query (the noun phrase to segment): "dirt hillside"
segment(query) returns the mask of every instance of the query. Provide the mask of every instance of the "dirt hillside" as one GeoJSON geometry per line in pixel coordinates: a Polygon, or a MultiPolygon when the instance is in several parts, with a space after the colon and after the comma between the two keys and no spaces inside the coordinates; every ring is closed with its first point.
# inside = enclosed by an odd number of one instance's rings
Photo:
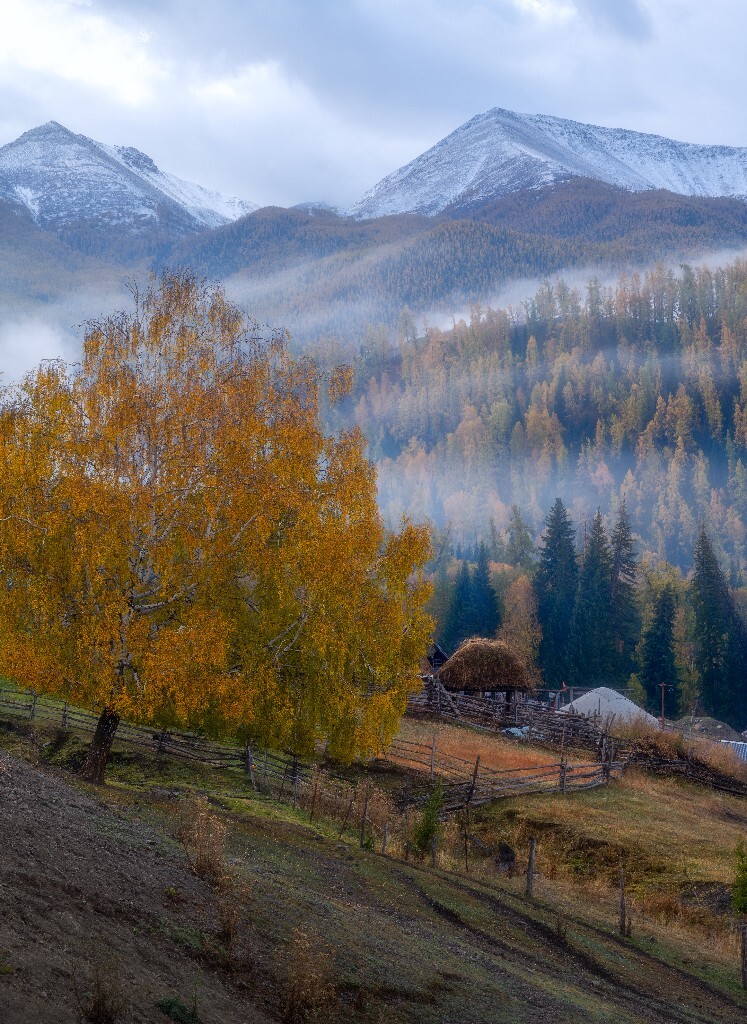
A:
{"type": "Polygon", "coordinates": [[[173,941],[215,926],[215,902],[208,885],[191,873],[181,850],[164,834],[137,820],[123,816],[57,777],[0,752],[0,1021],[4,1024],[68,1024],[79,1019],[75,991],[84,1003],[98,966],[103,975],[116,977],[129,1006],[128,1021],[168,1021],[155,1004],[162,999],[176,999],[190,1009],[196,988],[200,1019],[207,1024],[227,1024],[266,1021],[261,1012],[224,983],[219,973],[199,969],[185,942],[173,941]]]}

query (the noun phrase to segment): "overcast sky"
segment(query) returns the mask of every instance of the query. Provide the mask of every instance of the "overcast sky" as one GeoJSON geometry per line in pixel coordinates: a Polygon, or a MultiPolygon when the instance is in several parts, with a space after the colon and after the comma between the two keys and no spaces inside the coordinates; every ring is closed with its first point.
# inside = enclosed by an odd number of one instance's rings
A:
{"type": "Polygon", "coordinates": [[[494,106],[658,133],[693,142],[747,145],[745,108],[747,4],[741,0],[439,0],[0,0],[0,145],[44,121],[57,120],[72,130],[108,143],[132,145],[149,153],[164,170],[262,204],[323,200],[346,206],[389,171],[413,158],[470,117],[494,106]]]}

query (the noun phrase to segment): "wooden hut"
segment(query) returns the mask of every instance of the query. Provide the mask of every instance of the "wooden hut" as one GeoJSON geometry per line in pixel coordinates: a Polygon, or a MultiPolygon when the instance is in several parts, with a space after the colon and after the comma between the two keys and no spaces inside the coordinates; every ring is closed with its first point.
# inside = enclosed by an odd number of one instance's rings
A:
{"type": "Polygon", "coordinates": [[[436,673],[448,660],[448,655],[444,650],[437,642],[433,641],[427,654],[427,660],[431,673],[436,673]]]}
{"type": "Polygon", "coordinates": [[[476,696],[503,694],[509,703],[516,692],[531,692],[534,688],[529,672],[523,662],[505,642],[498,640],[473,638],[463,642],[456,652],[438,671],[436,675],[446,689],[476,696]]]}

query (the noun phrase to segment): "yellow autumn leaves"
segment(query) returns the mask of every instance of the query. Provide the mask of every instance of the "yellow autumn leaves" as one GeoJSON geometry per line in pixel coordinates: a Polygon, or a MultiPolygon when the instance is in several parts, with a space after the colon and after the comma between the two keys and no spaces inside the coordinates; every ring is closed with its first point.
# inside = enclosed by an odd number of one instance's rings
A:
{"type": "MultiPolygon", "coordinates": [[[[187,272],[168,275],[137,297],[134,311],[93,324],[86,334],[82,365],[44,364],[4,397],[0,420],[0,670],[36,688],[138,720],[202,727],[308,752],[321,740],[341,759],[379,750],[397,726],[432,624],[422,609],[429,594],[420,573],[429,546],[426,530],[404,522],[400,534],[386,535],[378,516],[374,475],[358,432],[325,438],[318,421],[318,374],[311,360],[290,358],[282,338],[266,339],[216,288],[203,285],[187,272]]],[[[330,398],[337,401],[350,383],[342,370],[332,377],[330,398]]]]}

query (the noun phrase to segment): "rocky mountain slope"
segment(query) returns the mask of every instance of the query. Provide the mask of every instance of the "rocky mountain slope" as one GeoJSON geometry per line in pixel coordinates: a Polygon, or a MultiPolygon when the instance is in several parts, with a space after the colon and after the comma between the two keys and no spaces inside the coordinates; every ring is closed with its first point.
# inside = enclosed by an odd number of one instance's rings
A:
{"type": "Polygon", "coordinates": [[[632,131],[584,124],[556,117],[523,114],[495,107],[465,123],[415,160],[385,177],[354,205],[350,211],[355,217],[366,218],[406,212],[434,215],[449,208],[466,209],[475,203],[577,177],[596,179],[634,192],[661,188],[681,195],[747,197],[747,148],[697,145],[632,131]]]}
{"type": "Polygon", "coordinates": [[[118,235],[125,229],[133,233],[152,233],[156,226],[177,235],[225,224],[255,209],[253,204],[206,189],[160,170],[149,156],[131,147],[105,145],[82,135],[75,134],[56,122],[52,121],[25,133],[16,140],[0,148],[0,199],[31,215],[37,226],[63,234],[85,227],[118,235]]]}

